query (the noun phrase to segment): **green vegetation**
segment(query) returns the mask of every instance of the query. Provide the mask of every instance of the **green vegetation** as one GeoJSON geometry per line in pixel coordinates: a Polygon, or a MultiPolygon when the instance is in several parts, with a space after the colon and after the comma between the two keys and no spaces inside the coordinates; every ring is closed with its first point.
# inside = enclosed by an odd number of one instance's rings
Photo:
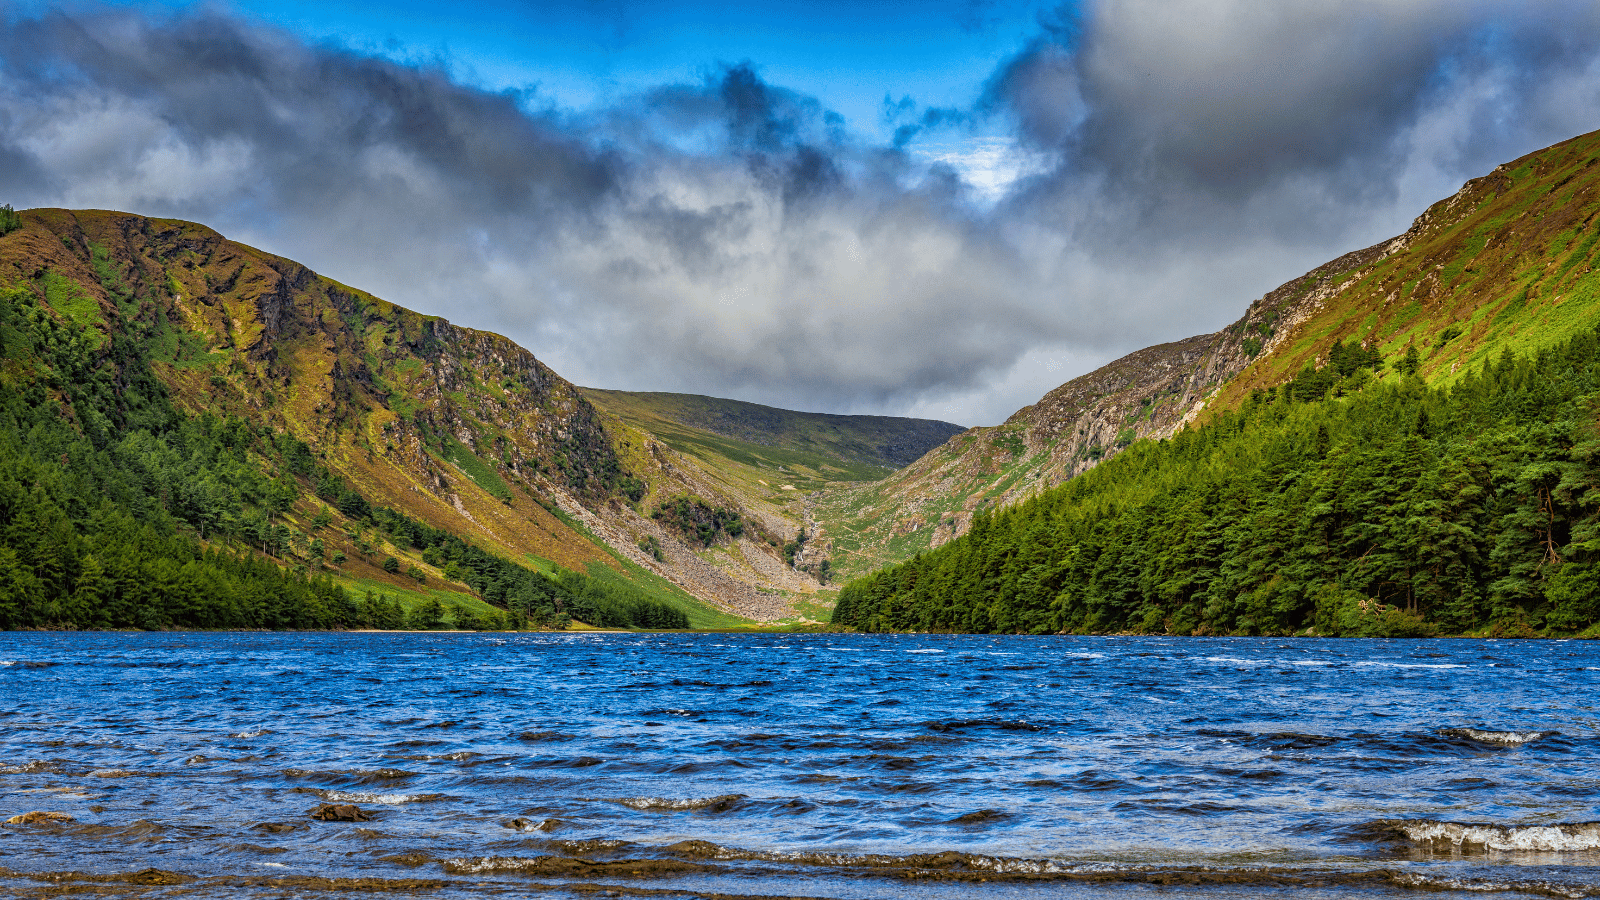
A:
{"type": "Polygon", "coordinates": [[[21,228],[21,219],[19,214],[15,212],[10,203],[0,206],[0,237],[4,237],[21,228]]]}
{"type": "Polygon", "coordinates": [[[332,628],[353,625],[358,613],[349,595],[326,576],[297,573],[251,553],[204,546],[199,537],[245,520],[231,513],[248,505],[266,515],[284,503],[272,482],[242,462],[237,451],[252,436],[214,418],[190,419],[176,414],[137,346],[114,331],[109,356],[98,355],[83,332],[59,324],[25,288],[0,291],[0,520],[0,627],[197,628],[332,628]]]}
{"type": "Polygon", "coordinates": [[[370,522],[398,545],[419,549],[428,561],[442,564],[448,576],[470,585],[486,602],[509,610],[542,626],[552,626],[563,615],[600,627],[683,629],[690,626],[684,611],[649,596],[637,588],[574,571],[558,570],[553,577],[494,555],[449,532],[427,526],[388,508],[373,509],[370,522]]]}
{"type": "Polygon", "coordinates": [[[511,488],[494,470],[470,450],[454,439],[446,437],[442,442],[447,460],[465,473],[479,486],[503,502],[509,502],[512,497],[511,488]]]}
{"type": "MultiPolygon", "coordinates": [[[[752,465],[796,466],[818,472],[833,472],[837,480],[872,480],[909,463],[962,430],[959,426],[928,420],[880,416],[853,416],[789,411],[740,401],[674,393],[644,393],[583,389],[587,398],[631,424],[672,439],[752,465]]],[[[695,453],[673,444],[680,452],[695,453]]]]}
{"type": "Polygon", "coordinates": [[[1056,633],[1290,634],[1412,636],[1436,633],[1557,634],[1595,632],[1600,611],[1600,333],[1590,330],[1533,356],[1503,356],[1447,386],[1428,387],[1418,377],[1372,380],[1370,353],[1347,343],[1325,366],[1281,387],[1253,392],[1239,409],[1164,442],[1140,442],[1094,470],[1014,508],[977,517],[968,535],[894,568],[850,582],[842,591],[833,623],[863,630],[1056,633]]]}
{"type": "MultiPolygon", "coordinates": [[[[481,613],[454,603],[456,627],[498,627],[526,622],[553,625],[576,618],[604,627],[685,628],[685,613],[630,586],[559,569],[552,577],[491,555],[466,541],[370,503],[321,464],[307,444],[233,417],[185,416],[176,410],[127,321],[116,311],[108,333],[63,324],[24,287],[0,290],[0,627],[155,628],[313,628],[396,627],[393,602],[382,596],[357,601],[321,569],[329,559],[323,539],[298,532],[284,518],[310,486],[362,532],[373,527],[399,545],[437,552],[457,577],[506,613],[481,613]]],[[[438,628],[444,621],[442,603],[431,597],[403,617],[409,627],[438,628]]],[[[47,283],[46,288],[75,320],[83,293],[47,283]]],[[[332,523],[327,507],[319,506],[309,525],[314,533],[332,523]]],[[[399,573],[400,559],[389,555],[381,568],[399,573]]],[[[407,571],[421,584],[427,576],[413,565],[407,571]]]]}
{"type": "Polygon", "coordinates": [[[737,511],[711,506],[698,497],[681,495],[662,501],[652,514],[653,518],[682,535],[685,539],[697,541],[704,547],[709,547],[724,535],[735,539],[743,535],[745,528],[742,518],[737,511]]]}

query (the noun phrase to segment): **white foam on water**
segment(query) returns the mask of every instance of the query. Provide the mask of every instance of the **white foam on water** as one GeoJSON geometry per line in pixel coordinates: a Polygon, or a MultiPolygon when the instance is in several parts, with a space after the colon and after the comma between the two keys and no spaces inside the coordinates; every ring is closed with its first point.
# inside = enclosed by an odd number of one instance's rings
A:
{"type": "Polygon", "coordinates": [[[905,651],[908,653],[917,654],[944,654],[946,651],[938,649],[913,649],[905,651]]]}
{"type": "Polygon", "coordinates": [[[1439,733],[1446,736],[1464,737],[1478,742],[1514,746],[1518,746],[1538,740],[1542,738],[1559,734],[1559,732],[1546,730],[1530,731],[1501,731],[1459,727],[1442,729],[1439,733]]]}
{"type": "Polygon", "coordinates": [[[616,798],[610,801],[640,811],[674,811],[700,809],[745,799],[745,795],[732,794],[701,798],[678,798],[644,797],[616,798]]]}
{"type": "Polygon", "coordinates": [[[1398,828],[1410,840],[1419,844],[1448,844],[1455,847],[1477,847],[1499,851],[1552,852],[1576,852],[1600,850],[1600,822],[1545,825],[1507,826],[1487,824],[1444,822],[1428,820],[1414,820],[1399,823],[1398,828]]]}
{"type": "Polygon", "coordinates": [[[1394,884],[1429,891],[1455,891],[1488,893],[1511,892],[1529,893],[1555,897],[1580,898],[1594,896],[1594,889],[1582,886],[1542,881],[1505,881],[1437,876],[1415,873],[1397,873],[1390,879],[1394,884]]]}
{"type": "Polygon", "coordinates": [[[251,729],[232,734],[231,737],[238,738],[252,738],[262,736],[271,732],[270,730],[260,726],[256,726],[251,729]]]}
{"type": "Polygon", "coordinates": [[[35,761],[18,765],[0,766],[0,774],[32,774],[47,771],[53,767],[51,763],[43,761],[35,761]]]}
{"type": "Polygon", "coordinates": [[[384,805],[398,805],[415,801],[419,799],[420,795],[392,793],[347,792],[341,791],[322,791],[321,796],[330,802],[353,803],[364,803],[384,805]]]}

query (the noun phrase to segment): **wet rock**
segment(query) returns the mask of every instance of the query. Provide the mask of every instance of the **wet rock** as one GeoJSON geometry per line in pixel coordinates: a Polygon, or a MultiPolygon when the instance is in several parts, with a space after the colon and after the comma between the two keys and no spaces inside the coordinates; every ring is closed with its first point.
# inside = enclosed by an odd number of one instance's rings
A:
{"type": "Polygon", "coordinates": [[[34,811],[13,816],[6,820],[6,824],[32,824],[63,823],[76,821],[73,817],[64,813],[49,811],[34,811]]]}
{"type": "Polygon", "coordinates": [[[310,813],[311,818],[322,821],[349,822],[360,822],[369,821],[374,817],[353,804],[322,804],[310,813]]]}
{"type": "Polygon", "coordinates": [[[271,834],[278,834],[291,832],[302,826],[293,823],[263,822],[252,826],[253,830],[259,831],[271,834]]]}
{"type": "Polygon", "coordinates": [[[381,861],[389,862],[399,865],[414,868],[428,864],[434,861],[435,857],[423,851],[411,851],[407,853],[377,857],[381,861]]]}
{"type": "Polygon", "coordinates": [[[152,868],[147,868],[131,875],[128,879],[131,883],[142,885],[173,885],[186,883],[191,879],[185,874],[152,868]]]}
{"type": "Polygon", "coordinates": [[[524,817],[518,817],[506,823],[506,827],[523,832],[537,831],[549,833],[565,826],[560,820],[551,818],[536,820],[524,817]]]}

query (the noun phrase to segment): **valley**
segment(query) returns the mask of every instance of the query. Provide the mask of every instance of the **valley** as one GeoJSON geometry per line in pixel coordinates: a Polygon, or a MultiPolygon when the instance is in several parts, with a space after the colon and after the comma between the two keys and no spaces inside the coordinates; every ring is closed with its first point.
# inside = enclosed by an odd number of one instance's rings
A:
{"type": "MultiPolygon", "coordinates": [[[[702,396],[577,388],[509,339],[407,310],[192,223],[108,211],[24,210],[0,240],[0,289],[8,292],[0,382],[19,410],[8,425],[23,456],[47,406],[62,440],[114,457],[145,431],[181,457],[184,429],[209,435],[206,462],[186,462],[216,485],[215,501],[177,501],[174,484],[142,483],[172,531],[216,552],[263,555],[296,578],[324,579],[352,594],[394,598],[404,611],[435,602],[473,617],[567,615],[568,599],[514,604],[515,587],[539,573],[577,597],[592,580],[628,603],[663,603],[698,628],[816,623],[829,617],[839,584],[930,552],[1134,449],[1235,422],[1265,396],[1328,402],[1409,383],[1446,392],[1497,361],[1568,347],[1600,322],[1600,278],[1594,272],[1600,202],[1600,138],[1589,134],[1501,166],[1426,210],[1405,234],[1333,260],[1255,300],[1233,324],[1214,333],[1144,349],[1065,384],[997,426],[967,429],[930,420],[803,413],[702,396]],[[467,547],[526,572],[491,576],[467,563],[467,547]],[[248,472],[234,485],[221,472],[248,472]]],[[[41,594],[76,591],[87,560],[46,561],[17,543],[14,564],[33,571],[41,594]]],[[[55,606],[20,598],[11,625],[47,624],[55,606]]],[[[66,480],[82,477],[68,452],[29,464],[53,465],[66,480]]],[[[69,530],[90,521],[63,499],[54,503],[69,530]]]]}

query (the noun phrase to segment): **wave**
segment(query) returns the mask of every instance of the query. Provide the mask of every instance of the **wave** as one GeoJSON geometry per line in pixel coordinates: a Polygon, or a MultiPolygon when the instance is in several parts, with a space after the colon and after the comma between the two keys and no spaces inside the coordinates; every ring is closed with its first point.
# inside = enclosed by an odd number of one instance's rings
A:
{"type": "Polygon", "coordinates": [[[1396,872],[1390,874],[1389,882],[1397,887],[1412,888],[1428,892],[1454,891],[1480,893],[1518,893],[1575,900],[1600,895],[1600,889],[1592,885],[1582,885],[1543,881],[1520,881],[1477,878],[1443,877],[1410,872],[1396,872]]]}
{"type": "Polygon", "coordinates": [[[1564,823],[1549,825],[1500,825],[1484,823],[1463,823],[1429,820],[1403,820],[1387,824],[1390,828],[1418,846],[1518,852],[1579,852],[1600,850],[1600,822],[1564,823]]]}
{"type": "Polygon", "coordinates": [[[972,730],[986,730],[1028,732],[1039,732],[1047,730],[1049,726],[1020,720],[1010,720],[995,718],[983,719],[931,721],[922,723],[922,727],[935,732],[962,732],[972,730]]]}
{"type": "Polygon", "coordinates": [[[13,774],[32,774],[61,772],[63,768],[59,762],[53,761],[32,761],[27,763],[5,766],[0,764],[0,775],[13,774]]]}
{"type": "Polygon", "coordinates": [[[1549,737],[1560,735],[1560,732],[1551,730],[1527,731],[1498,731],[1462,727],[1439,729],[1438,734],[1449,737],[1463,738],[1481,743],[1509,746],[1518,746],[1549,737]]]}
{"type": "Polygon", "coordinates": [[[665,875],[700,874],[719,871],[719,867],[673,859],[624,859],[600,861],[560,856],[496,857],[461,857],[445,859],[441,862],[446,873],[456,875],[472,875],[513,873],[543,876],[578,877],[629,877],[640,878],[665,875]]]}
{"type": "Polygon", "coordinates": [[[347,786],[354,785],[376,785],[409,780],[417,777],[415,773],[393,768],[332,770],[325,771],[295,768],[283,769],[281,775],[285,778],[293,780],[330,782],[347,786]]]}
{"type": "Polygon", "coordinates": [[[653,812],[662,812],[696,810],[705,810],[718,813],[732,810],[748,797],[741,794],[730,794],[703,798],[673,798],[651,797],[610,798],[609,801],[640,811],[653,812]]]}
{"type": "Polygon", "coordinates": [[[398,805],[416,802],[423,802],[441,799],[441,795],[435,794],[374,793],[370,792],[350,792],[332,790],[315,792],[322,798],[332,803],[365,803],[383,805],[398,805]]]}

